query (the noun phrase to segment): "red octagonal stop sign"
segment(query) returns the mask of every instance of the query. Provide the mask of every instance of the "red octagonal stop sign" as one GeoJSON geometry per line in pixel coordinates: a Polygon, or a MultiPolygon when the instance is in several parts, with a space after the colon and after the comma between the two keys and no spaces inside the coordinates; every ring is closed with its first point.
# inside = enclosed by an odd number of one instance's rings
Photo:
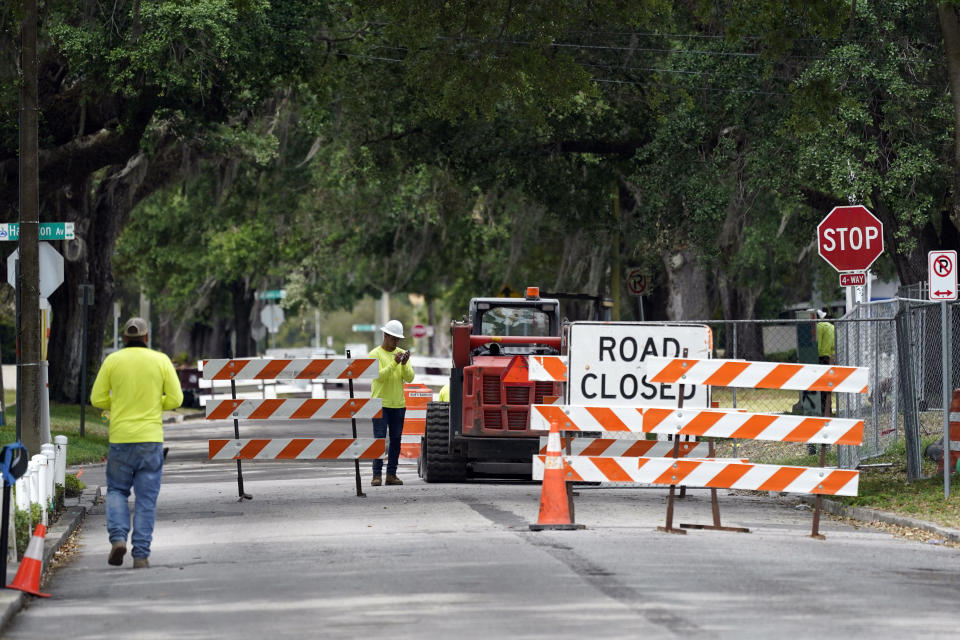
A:
{"type": "Polygon", "coordinates": [[[861,205],[835,207],[818,225],[818,253],[838,271],[864,271],[883,253],[883,224],[867,209],[861,205]]]}

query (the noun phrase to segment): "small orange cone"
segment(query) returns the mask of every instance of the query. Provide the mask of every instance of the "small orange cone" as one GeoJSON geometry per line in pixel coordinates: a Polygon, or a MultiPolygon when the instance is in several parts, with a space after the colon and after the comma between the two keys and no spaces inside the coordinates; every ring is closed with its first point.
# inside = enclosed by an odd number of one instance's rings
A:
{"type": "Polygon", "coordinates": [[[39,592],[39,586],[42,569],[43,548],[46,529],[43,524],[38,524],[30,541],[14,580],[6,588],[15,589],[41,597],[50,597],[50,594],[39,592]]]}
{"type": "Polygon", "coordinates": [[[552,419],[550,429],[545,456],[545,466],[542,484],[539,517],[537,523],[529,525],[530,530],[536,531],[545,530],[573,530],[585,527],[572,522],[572,502],[564,476],[564,464],[561,450],[559,422],[552,419]]]}

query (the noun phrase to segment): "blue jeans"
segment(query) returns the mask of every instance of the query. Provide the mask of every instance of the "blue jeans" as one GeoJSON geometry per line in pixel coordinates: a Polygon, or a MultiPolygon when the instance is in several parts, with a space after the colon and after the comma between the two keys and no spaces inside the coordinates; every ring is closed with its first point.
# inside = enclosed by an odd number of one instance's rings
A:
{"type": "Polygon", "coordinates": [[[132,554],[133,558],[147,558],[150,554],[150,546],[155,521],[156,503],[161,484],[163,462],[163,443],[110,443],[106,471],[107,489],[106,506],[107,526],[110,542],[121,541],[125,543],[131,527],[128,499],[132,487],[135,495],[135,503],[133,519],[132,554]]]}
{"type": "MultiPolygon", "coordinates": [[[[387,452],[387,475],[396,475],[401,445],[401,441],[405,412],[405,408],[392,408],[382,407],[383,418],[373,418],[373,429],[374,437],[385,438],[389,429],[389,442],[387,452]]],[[[373,475],[378,476],[382,474],[383,459],[377,459],[372,462],[373,475]]]]}

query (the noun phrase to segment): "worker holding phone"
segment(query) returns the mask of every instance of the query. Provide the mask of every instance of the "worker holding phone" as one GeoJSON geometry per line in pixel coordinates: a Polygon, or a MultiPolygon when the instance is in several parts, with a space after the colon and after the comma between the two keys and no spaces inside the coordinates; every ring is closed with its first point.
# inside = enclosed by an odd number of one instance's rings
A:
{"type": "Polygon", "coordinates": [[[382,399],[382,418],[373,418],[373,430],[375,438],[383,438],[389,436],[386,477],[385,482],[382,477],[383,459],[373,460],[373,475],[370,486],[393,485],[404,484],[396,475],[401,445],[401,439],[405,414],[404,383],[411,383],[414,378],[414,371],[409,362],[411,352],[398,348],[399,341],[404,338],[402,322],[390,319],[381,329],[383,333],[382,343],[371,351],[367,356],[377,358],[379,362],[379,376],[373,380],[371,397],[382,399]]]}

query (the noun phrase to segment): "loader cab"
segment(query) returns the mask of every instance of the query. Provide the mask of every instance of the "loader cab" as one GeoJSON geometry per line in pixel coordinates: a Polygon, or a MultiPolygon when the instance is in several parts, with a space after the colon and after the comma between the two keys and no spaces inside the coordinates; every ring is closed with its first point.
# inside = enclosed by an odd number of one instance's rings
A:
{"type": "MultiPolygon", "coordinates": [[[[538,289],[530,287],[525,298],[476,298],[471,300],[469,312],[472,325],[471,335],[521,337],[526,336],[537,337],[560,336],[559,300],[550,298],[540,298],[538,289]]],[[[531,354],[537,351],[531,351],[530,346],[502,346],[504,356],[510,353],[531,354]]]]}

